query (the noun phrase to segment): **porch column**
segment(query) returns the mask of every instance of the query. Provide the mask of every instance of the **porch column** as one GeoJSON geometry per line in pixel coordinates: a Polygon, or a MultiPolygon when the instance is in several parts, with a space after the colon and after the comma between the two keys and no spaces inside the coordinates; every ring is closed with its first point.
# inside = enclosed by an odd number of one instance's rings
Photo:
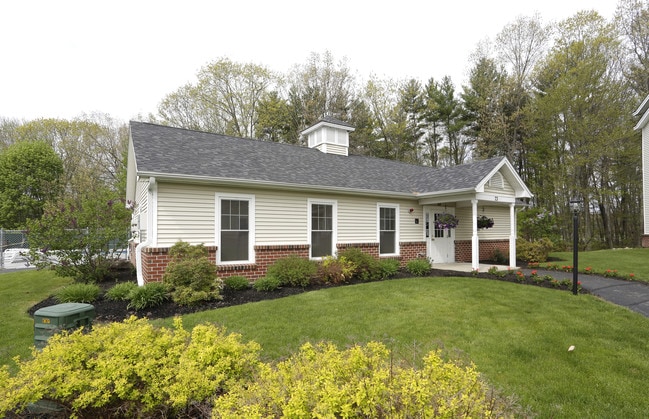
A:
{"type": "Polygon", "coordinates": [[[516,236],[517,238],[516,230],[517,224],[516,219],[515,204],[511,202],[510,207],[510,225],[509,248],[509,265],[512,269],[516,267],[516,236]]]}
{"type": "Polygon", "coordinates": [[[479,269],[479,243],[477,223],[478,211],[478,199],[473,199],[475,200],[471,200],[472,206],[472,269],[475,270],[479,269]]]}

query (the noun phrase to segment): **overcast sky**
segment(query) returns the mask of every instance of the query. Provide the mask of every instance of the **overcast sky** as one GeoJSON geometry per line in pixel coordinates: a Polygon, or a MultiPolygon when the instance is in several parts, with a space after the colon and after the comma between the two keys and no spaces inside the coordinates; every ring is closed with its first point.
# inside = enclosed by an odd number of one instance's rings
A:
{"type": "Polygon", "coordinates": [[[465,81],[469,57],[481,40],[494,37],[506,24],[514,21],[517,16],[531,16],[538,12],[545,23],[570,17],[580,10],[595,9],[607,20],[613,17],[617,0],[491,0],[427,0],[359,1],[217,0],[211,1],[91,0],[69,1],[2,0],[0,4],[0,118],[32,119],[50,117],[71,119],[83,113],[102,112],[124,121],[154,112],[162,98],[186,83],[195,81],[195,75],[202,66],[223,56],[237,62],[263,64],[276,71],[287,72],[293,65],[304,63],[311,52],[331,51],[335,58],[347,57],[349,67],[365,79],[372,73],[382,78],[403,79],[413,77],[421,81],[450,75],[458,88],[465,81]]]}

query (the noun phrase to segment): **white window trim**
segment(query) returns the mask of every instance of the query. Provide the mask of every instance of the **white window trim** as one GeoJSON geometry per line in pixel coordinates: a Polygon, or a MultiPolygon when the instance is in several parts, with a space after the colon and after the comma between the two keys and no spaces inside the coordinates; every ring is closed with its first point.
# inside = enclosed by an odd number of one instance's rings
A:
{"type": "Polygon", "coordinates": [[[235,194],[219,194],[217,193],[215,197],[216,203],[215,226],[215,241],[217,248],[217,264],[224,265],[250,264],[255,263],[255,255],[254,251],[255,241],[255,195],[235,194]],[[249,202],[249,246],[248,253],[249,259],[240,261],[221,261],[221,206],[221,199],[232,200],[245,200],[249,202]]]}
{"type": "Polygon", "coordinates": [[[398,204],[382,203],[378,202],[376,210],[376,239],[379,244],[379,256],[383,256],[387,257],[392,256],[400,256],[400,248],[399,244],[400,240],[400,205],[398,204]],[[380,253],[380,208],[391,208],[395,209],[395,253],[385,254],[380,253]]]}
{"type": "Polygon", "coordinates": [[[308,237],[309,251],[309,258],[312,260],[322,260],[322,257],[311,257],[312,247],[312,204],[332,205],[332,244],[331,255],[336,255],[337,233],[338,228],[337,217],[337,200],[307,199],[307,207],[308,231],[307,235],[308,237]]]}

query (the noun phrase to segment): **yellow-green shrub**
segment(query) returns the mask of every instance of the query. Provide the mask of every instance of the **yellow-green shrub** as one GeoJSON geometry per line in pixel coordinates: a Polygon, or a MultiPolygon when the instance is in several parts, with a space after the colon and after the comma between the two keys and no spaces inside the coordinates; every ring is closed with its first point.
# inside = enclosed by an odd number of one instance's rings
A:
{"type": "Polygon", "coordinates": [[[71,416],[140,416],[154,411],[163,416],[187,409],[191,403],[209,403],[214,395],[226,391],[232,384],[252,375],[259,366],[259,345],[253,342],[243,344],[239,335],[234,334],[226,335],[224,330],[208,325],[197,326],[190,332],[183,329],[180,319],[176,319],[174,329],[155,328],[145,319],[132,318],[124,322],[95,326],[92,332],[85,334],[80,331],[53,336],[41,352],[33,351],[31,360],[19,362],[19,372],[14,376],[6,378],[6,371],[0,371],[0,378],[5,378],[0,384],[0,417],[12,410],[21,410],[28,404],[43,399],[50,399],[65,407],[71,416]]]}
{"type": "Polygon", "coordinates": [[[354,263],[343,256],[336,257],[332,256],[326,256],[318,267],[318,275],[321,281],[325,283],[338,284],[349,282],[356,271],[356,267],[354,263]]]}
{"type": "Polygon", "coordinates": [[[529,262],[546,262],[548,257],[554,246],[551,240],[547,238],[543,238],[533,241],[529,241],[519,238],[516,242],[516,247],[517,257],[521,260],[529,262]]]}
{"type": "Polygon", "coordinates": [[[431,352],[425,357],[423,369],[419,370],[395,365],[389,351],[383,344],[371,342],[364,346],[356,346],[340,352],[333,344],[324,343],[317,345],[305,344],[298,353],[273,367],[265,364],[259,371],[259,376],[250,382],[239,384],[215,401],[213,416],[222,418],[257,417],[355,417],[378,418],[411,417],[501,417],[512,416],[509,405],[492,396],[488,386],[479,376],[473,365],[464,367],[442,360],[438,352],[431,352]]]}

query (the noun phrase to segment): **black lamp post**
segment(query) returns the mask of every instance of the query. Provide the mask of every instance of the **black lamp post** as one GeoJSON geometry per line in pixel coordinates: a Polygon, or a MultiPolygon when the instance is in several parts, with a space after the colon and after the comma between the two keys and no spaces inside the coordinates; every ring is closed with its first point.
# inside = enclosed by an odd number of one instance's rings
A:
{"type": "Polygon", "coordinates": [[[578,198],[572,198],[570,201],[570,206],[572,210],[573,214],[573,288],[572,290],[574,295],[578,295],[578,228],[579,218],[578,218],[580,210],[581,210],[582,200],[578,198]]]}

